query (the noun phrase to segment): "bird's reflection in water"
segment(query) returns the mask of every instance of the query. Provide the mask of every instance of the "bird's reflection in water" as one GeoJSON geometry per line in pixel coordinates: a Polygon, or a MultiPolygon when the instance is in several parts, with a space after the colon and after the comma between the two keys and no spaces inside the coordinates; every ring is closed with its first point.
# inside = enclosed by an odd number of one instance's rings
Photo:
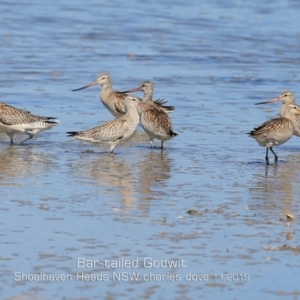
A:
{"type": "Polygon", "coordinates": [[[118,155],[109,155],[106,153],[82,153],[76,163],[71,163],[70,168],[81,178],[93,178],[92,184],[103,187],[99,192],[116,199],[120,198],[124,208],[129,209],[137,208],[141,210],[148,209],[149,204],[147,200],[156,199],[163,196],[163,190],[171,176],[171,168],[172,162],[166,152],[157,149],[151,150],[146,149],[150,152],[139,155],[132,153],[127,153],[126,157],[118,155]],[[137,207],[138,200],[139,203],[137,207]]]}
{"type": "Polygon", "coordinates": [[[115,198],[121,198],[125,208],[133,208],[135,205],[137,197],[137,182],[135,174],[136,174],[136,167],[135,163],[131,164],[123,157],[116,155],[110,155],[106,153],[101,154],[93,153],[92,155],[84,153],[78,163],[72,164],[72,168],[75,168],[80,176],[88,177],[93,179],[93,184],[103,187],[104,191],[107,196],[112,196],[115,198]]]}
{"type": "MultiPolygon", "coordinates": [[[[53,161],[50,156],[38,152],[41,146],[31,145],[16,145],[10,146],[5,145],[5,146],[0,148],[0,174],[1,184],[18,184],[10,179],[15,178],[28,178],[31,176],[35,177],[40,176],[41,173],[49,171],[49,167],[53,161]]],[[[26,184],[26,182],[22,180],[22,184],[26,184]]]]}
{"type": "Polygon", "coordinates": [[[258,203],[266,205],[266,208],[270,209],[278,207],[278,203],[280,203],[282,212],[284,214],[293,210],[293,204],[298,200],[298,196],[300,193],[299,180],[300,182],[300,154],[289,156],[286,161],[281,161],[277,164],[273,164],[267,165],[262,168],[258,168],[260,173],[252,174],[255,176],[253,185],[251,188],[252,199],[258,203]]]}
{"type": "Polygon", "coordinates": [[[139,171],[139,193],[142,201],[140,205],[141,205],[146,209],[150,204],[148,200],[157,199],[163,197],[164,189],[168,186],[168,181],[171,177],[172,161],[169,156],[168,152],[164,150],[153,149],[143,156],[140,162],[139,171]]]}

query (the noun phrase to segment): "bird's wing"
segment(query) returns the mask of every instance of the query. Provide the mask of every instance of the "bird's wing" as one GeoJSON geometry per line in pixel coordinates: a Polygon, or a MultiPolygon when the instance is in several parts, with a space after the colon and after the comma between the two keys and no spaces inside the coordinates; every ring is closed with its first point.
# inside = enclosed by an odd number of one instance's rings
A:
{"type": "Polygon", "coordinates": [[[109,121],[100,125],[100,126],[94,128],[87,131],[86,131],[93,139],[98,140],[104,142],[115,141],[119,139],[122,139],[124,135],[125,135],[129,128],[128,124],[128,120],[120,119],[114,119],[116,120],[109,121]]]}
{"type": "Polygon", "coordinates": [[[12,125],[21,124],[32,123],[37,122],[43,120],[37,116],[35,116],[26,111],[14,107],[3,103],[1,103],[0,106],[0,122],[6,125],[12,125]]]}

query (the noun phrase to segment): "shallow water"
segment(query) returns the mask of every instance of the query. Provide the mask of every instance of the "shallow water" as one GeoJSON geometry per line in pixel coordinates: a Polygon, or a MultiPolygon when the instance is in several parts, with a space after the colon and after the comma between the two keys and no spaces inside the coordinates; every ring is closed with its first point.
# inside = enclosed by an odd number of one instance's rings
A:
{"type": "Polygon", "coordinates": [[[279,164],[266,166],[264,160],[265,150],[244,133],[278,114],[280,105],[253,106],[255,102],[267,100],[288,89],[300,96],[298,68],[300,38],[298,22],[300,4],[296,1],[277,0],[270,3],[235,1],[220,1],[187,4],[180,1],[125,2],[116,0],[106,3],[62,0],[57,3],[51,1],[33,2],[1,1],[2,16],[0,20],[2,101],[41,115],[58,117],[61,122],[57,128],[40,134],[25,144],[11,147],[7,136],[0,135],[1,254],[0,259],[1,299],[239,299],[242,293],[244,299],[299,299],[299,222],[300,208],[298,203],[300,170],[299,140],[295,137],[275,150],[279,157],[279,164]],[[134,88],[146,79],[155,82],[155,97],[166,100],[177,109],[171,116],[178,136],[165,144],[165,150],[151,149],[141,127],[130,142],[116,147],[115,155],[111,156],[106,146],[97,147],[67,138],[65,132],[90,128],[112,118],[99,101],[99,88],[95,87],[74,93],[70,91],[93,81],[103,71],[110,72],[116,90],[134,88]],[[291,213],[296,219],[286,219],[291,213]]]}

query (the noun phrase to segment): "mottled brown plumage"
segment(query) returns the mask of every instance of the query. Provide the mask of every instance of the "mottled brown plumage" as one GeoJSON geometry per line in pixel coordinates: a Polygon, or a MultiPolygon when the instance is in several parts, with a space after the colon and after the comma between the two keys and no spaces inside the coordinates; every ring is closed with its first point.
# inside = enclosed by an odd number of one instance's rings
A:
{"type": "Polygon", "coordinates": [[[179,135],[173,131],[173,126],[170,118],[167,113],[167,111],[171,111],[175,108],[171,106],[166,107],[159,104],[160,99],[153,103],[153,85],[150,81],[146,81],[138,88],[126,91],[127,92],[144,91],[144,96],[143,103],[152,108],[151,110],[139,109],[141,116],[141,123],[143,128],[147,134],[149,138],[151,144],[151,148],[153,148],[153,140],[157,139],[161,141],[161,147],[163,150],[163,142],[172,138],[179,135]]]}
{"type": "Polygon", "coordinates": [[[140,120],[141,118],[141,124],[148,136],[151,144],[151,148],[153,148],[153,139],[157,139],[161,141],[161,149],[163,149],[163,141],[169,140],[178,135],[178,134],[173,131],[173,126],[170,118],[167,113],[160,108],[157,108],[156,104],[152,103],[154,102],[149,100],[147,101],[143,101],[147,106],[152,107],[152,110],[146,109],[140,109],[141,115],[140,120]]]}
{"type": "Polygon", "coordinates": [[[272,148],[274,146],[278,146],[284,143],[289,140],[292,136],[294,131],[294,124],[296,119],[300,117],[300,110],[298,106],[293,104],[289,104],[285,112],[285,116],[269,120],[265,122],[258,127],[249,133],[249,136],[253,138],[258,142],[261,147],[266,147],[266,163],[269,164],[268,153],[269,147],[275,158],[275,162],[278,162],[278,157],[275,153],[272,148]]]}
{"type": "Polygon", "coordinates": [[[20,144],[30,139],[39,132],[53,128],[57,124],[56,118],[49,117],[37,116],[32,114],[27,111],[8,105],[4,103],[0,102],[0,132],[4,132],[9,136],[11,144],[13,144],[13,134],[20,134],[25,133],[30,136],[18,144],[20,144]]]}
{"type": "Polygon", "coordinates": [[[137,106],[143,105],[137,97],[133,97],[129,95],[125,98],[126,114],[117,119],[112,120],[94,128],[88,130],[76,132],[67,132],[70,136],[87,142],[96,143],[104,143],[110,145],[110,152],[113,153],[115,146],[121,142],[129,140],[133,135],[139,123],[139,114],[137,108],[137,106]]]}

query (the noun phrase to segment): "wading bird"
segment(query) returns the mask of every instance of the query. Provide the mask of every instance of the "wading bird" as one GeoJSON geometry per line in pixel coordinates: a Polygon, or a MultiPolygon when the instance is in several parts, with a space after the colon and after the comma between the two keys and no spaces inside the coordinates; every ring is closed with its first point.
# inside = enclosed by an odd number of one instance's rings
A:
{"type": "Polygon", "coordinates": [[[292,137],[294,130],[294,124],[296,119],[300,117],[300,109],[297,105],[293,104],[289,104],[284,113],[284,116],[267,121],[262,124],[249,133],[248,133],[250,137],[254,138],[262,147],[266,147],[266,155],[265,159],[267,164],[269,164],[268,149],[274,154],[276,164],[278,161],[278,157],[273,150],[272,146],[277,146],[281,145],[287,141],[292,137]]]}
{"type": "Polygon", "coordinates": [[[102,143],[110,145],[110,152],[113,153],[115,148],[119,143],[127,141],[132,137],[139,123],[139,114],[137,108],[138,106],[142,106],[146,109],[152,109],[145,105],[136,97],[128,95],[125,99],[126,113],[119,118],[106,122],[103,124],[94,128],[83,131],[75,132],[67,132],[71,137],[88,142],[93,143],[102,143]]]}
{"type": "MultiPolygon", "coordinates": [[[[150,140],[151,148],[153,148],[153,140],[157,139],[161,141],[161,149],[163,149],[163,142],[172,138],[179,135],[173,131],[173,126],[170,118],[163,107],[157,105],[157,103],[154,103],[152,99],[153,93],[153,85],[150,81],[146,81],[138,88],[127,91],[126,92],[144,91],[144,96],[143,103],[152,108],[151,110],[140,108],[141,120],[141,124],[143,128],[147,134],[150,140]]],[[[175,107],[169,107],[174,108],[175,107]]]]}
{"type": "Polygon", "coordinates": [[[0,101],[0,132],[6,133],[9,136],[11,144],[13,144],[13,138],[14,134],[25,134],[30,135],[18,144],[21,144],[28,140],[33,138],[37,134],[42,131],[51,129],[58,124],[57,118],[38,116],[34,115],[28,112],[23,110],[6,104],[0,101]]]}
{"type": "MultiPolygon", "coordinates": [[[[126,94],[121,92],[115,91],[112,88],[112,81],[108,73],[103,73],[101,74],[100,74],[96,81],[92,82],[89,84],[77,89],[71,90],[73,91],[77,91],[88,88],[93,86],[98,85],[102,86],[100,94],[100,99],[104,106],[109,110],[111,114],[117,118],[123,116],[126,112],[125,104],[125,100],[126,94]]],[[[161,99],[160,101],[159,99],[157,104],[163,107],[163,101],[161,104],[161,99]]]]}

